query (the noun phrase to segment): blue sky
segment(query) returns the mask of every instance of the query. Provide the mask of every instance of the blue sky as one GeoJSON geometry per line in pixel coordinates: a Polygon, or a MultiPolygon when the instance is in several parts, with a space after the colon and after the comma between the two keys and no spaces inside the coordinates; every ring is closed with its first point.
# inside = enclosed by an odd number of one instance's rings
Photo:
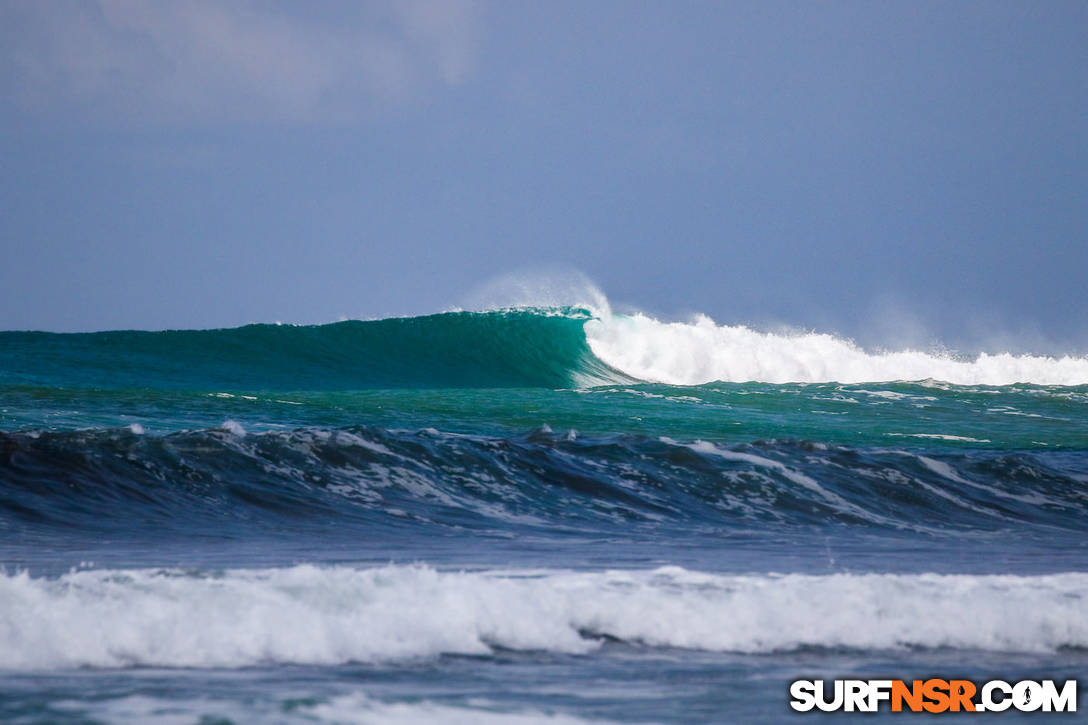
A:
{"type": "Polygon", "coordinates": [[[495,276],[549,269],[581,269],[615,301],[675,319],[701,311],[724,323],[782,324],[840,332],[872,345],[927,344],[1063,352],[1088,350],[1088,4],[1081,2],[481,2],[313,3],[102,0],[48,3],[0,1],[0,329],[74,330],[230,326],[256,321],[318,322],[437,311],[463,303],[495,276]]]}

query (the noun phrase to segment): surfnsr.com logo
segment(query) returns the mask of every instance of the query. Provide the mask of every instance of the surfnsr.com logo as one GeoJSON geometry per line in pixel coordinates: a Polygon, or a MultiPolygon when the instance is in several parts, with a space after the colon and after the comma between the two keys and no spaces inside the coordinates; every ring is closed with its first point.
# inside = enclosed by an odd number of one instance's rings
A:
{"type": "Polygon", "coordinates": [[[1077,712],[1077,680],[1067,680],[1060,686],[1052,680],[1008,682],[1001,680],[992,680],[979,685],[967,680],[948,680],[933,678],[925,680],[863,680],[857,679],[835,680],[831,684],[821,680],[796,680],[790,686],[790,705],[795,711],[805,712],[817,709],[821,711],[876,712],[885,704],[894,712],[1001,712],[1011,708],[1024,712],[1077,712]]]}

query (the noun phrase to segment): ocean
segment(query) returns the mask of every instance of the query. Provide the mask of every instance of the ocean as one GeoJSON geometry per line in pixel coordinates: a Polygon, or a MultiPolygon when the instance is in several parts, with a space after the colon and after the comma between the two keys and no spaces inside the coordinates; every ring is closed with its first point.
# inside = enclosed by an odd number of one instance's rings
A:
{"type": "MultiPolygon", "coordinates": [[[[871,351],[829,334],[761,332],[700,317],[681,324],[577,306],[505,309],[309,326],[251,325],[235,329],[71,334],[0,332],[0,721],[15,723],[490,723],[863,721],[873,715],[792,711],[789,684],[798,679],[1074,680],[1088,671],[1088,359],[1003,354],[952,355],[917,351],[871,351]]],[[[1072,722],[1078,714],[1009,711],[1000,721],[1072,722]]],[[[884,711],[878,716],[909,723],[933,717],[884,711]]]]}

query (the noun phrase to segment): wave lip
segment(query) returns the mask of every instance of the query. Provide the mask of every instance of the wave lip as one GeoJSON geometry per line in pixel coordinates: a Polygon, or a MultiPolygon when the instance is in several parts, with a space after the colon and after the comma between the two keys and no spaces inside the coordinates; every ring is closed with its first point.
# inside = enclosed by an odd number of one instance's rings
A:
{"type": "Polygon", "coordinates": [[[585,327],[589,348],[604,364],[644,381],[681,385],[693,385],[714,382],[816,383],[827,382],[852,383],[892,381],[935,380],[964,385],[1007,385],[1018,383],[1070,386],[1088,384],[1088,357],[1056,357],[982,353],[970,361],[913,350],[870,353],[848,340],[819,332],[793,335],[759,332],[744,326],[719,325],[702,314],[689,323],[665,323],[642,314],[630,316],[619,315],[586,321],[585,327]]]}
{"type": "Polygon", "coordinates": [[[1088,623],[1082,615],[1088,596],[1088,573],[1037,576],[909,575],[871,574],[723,576],[669,567],[646,571],[512,571],[446,572],[423,566],[391,566],[367,569],[303,565],[290,568],[197,573],[170,570],[76,570],[56,579],[34,578],[25,573],[0,576],[0,668],[12,670],[134,666],[239,667],[271,663],[316,664],[395,661],[451,654],[487,655],[498,649],[561,653],[589,653],[610,639],[647,647],[685,648],[721,652],[760,653],[819,648],[870,650],[943,647],[1012,652],[1042,652],[1088,647],[1088,623]]]}

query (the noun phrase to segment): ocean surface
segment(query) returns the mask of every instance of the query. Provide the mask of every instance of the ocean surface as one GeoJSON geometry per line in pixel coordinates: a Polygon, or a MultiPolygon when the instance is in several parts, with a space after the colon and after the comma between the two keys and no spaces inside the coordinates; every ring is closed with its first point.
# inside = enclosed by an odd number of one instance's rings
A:
{"type": "MultiPolygon", "coordinates": [[[[71,334],[0,332],[0,723],[489,723],[858,721],[874,716],[801,714],[789,709],[788,685],[797,678],[1076,679],[1088,672],[1088,358],[867,350],[830,335],[765,333],[700,318],[680,324],[580,307],[545,307],[303,326],[257,325],[221,330],[71,334]]],[[[1009,712],[1000,721],[1072,722],[1082,715],[1009,712]]],[[[924,718],[883,713],[898,723],[924,718]]]]}

